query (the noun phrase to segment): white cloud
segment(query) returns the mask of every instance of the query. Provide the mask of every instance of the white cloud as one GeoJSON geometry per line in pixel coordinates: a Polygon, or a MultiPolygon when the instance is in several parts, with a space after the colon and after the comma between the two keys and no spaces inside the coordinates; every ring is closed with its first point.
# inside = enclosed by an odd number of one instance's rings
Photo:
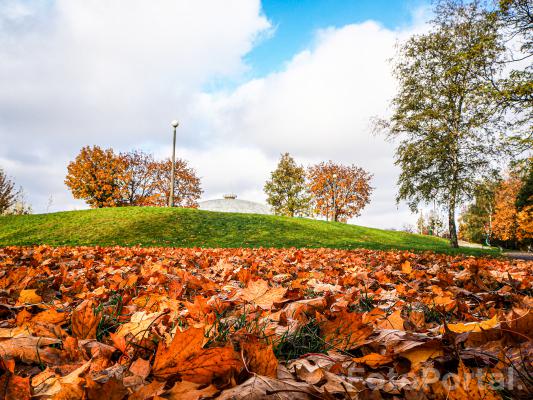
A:
{"type": "MultiPolygon", "coordinates": [[[[371,21],[364,23],[318,31],[314,47],[294,56],[283,71],[245,83],[233,91],[199,95],[195,107],[198,119],[206,119],[211,123],[210,131],[216,132],[219,142],[239,146],[243,144],[260,149],[272,159],[277,158],[281,152],[288,151],[305,164],[328,159],[345,163],[355,163],[374,174],[373,184],[375,191],[371,203],[355,221],[361,224],[383,227],[400,227],[404,223],[414,219],[404,206],[397,208],[395,203],[397,170],[393,164],[393,144],[386,142],[383,137],[371,135],[370,119],[374,116],[385,116],[396,86],[388,59],[393,56],[395,42],[416,30],[423,29],[423,24],[401,31],[390,31],[371,21]]],[[[263,182],[268,175],[268,171],[264,171],[263,182]]]]}
{"type": "Polygon", "coordinates": [[[218,197],[227,192],[236,192],[240,198],[264,201],[262,188],[281,152],[290,151],[303,165],[327,159],[358,164],[373,173],[375,190],[371,204],[355,222],[380,227],[400,227],[404,221],[415,219],[402,206],[398,211],[394,202],[397,172],[392,163],[393,145],[370,133],[370,116],[385,115],[395,87],[387,59],[392,56],[396,40],[422,28],[424,17],[418,16],[414,25],[393,32],[372,21],[317,31],[313,46],[291,58],[281,71],[243,83],[233,89],[213,93],[205,90],[213,81],[240,82],[247,73],[243,57],[263,35],[272,33],[270,23],[261,12],[259,0],[201,0],[193,1],[161,0],[129,0],[126,8],[120,0],[58,0],[47,2],[4,0],[0,6],[0,163],[24,186],[35,209],[44,212],[49,194],[55,196],[52,210],[80,208],[82,203],[72,200],[63,183],[67,163],[83,145],[96,144],[121,151],[141,147],[158,155],[169,154],[169,120],[180,118],[178,155],[189,160],[201,176],[206,198],[218,197]]]}

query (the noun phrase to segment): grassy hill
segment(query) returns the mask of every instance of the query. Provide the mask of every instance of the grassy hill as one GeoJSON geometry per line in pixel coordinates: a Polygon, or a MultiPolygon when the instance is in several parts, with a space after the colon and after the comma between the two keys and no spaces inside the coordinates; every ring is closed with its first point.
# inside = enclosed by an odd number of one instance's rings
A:
{"type": "Polygon", "coordinates": [[[438,238],[337,223],[305,219],[249,214],[221,213],[187,209],[151,208],[129,207],[88,210],[19,216],[0,216],[0,246],[45,244],[54,245],[94,245],[109,246],[113,245],[130,246],[138,245],[160,247],[168,246],[179,247],[322,247],[350,249],[354,248],[430,250],[449,253],[486,254],[492,251],[462,248],[458,251],[450,249],[447,240],[438,238]]]}

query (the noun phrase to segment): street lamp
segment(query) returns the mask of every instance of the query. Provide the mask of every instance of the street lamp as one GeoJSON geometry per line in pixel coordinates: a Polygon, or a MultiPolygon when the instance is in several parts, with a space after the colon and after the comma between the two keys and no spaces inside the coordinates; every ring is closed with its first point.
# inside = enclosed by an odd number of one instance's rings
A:
{"type": "Polygon", "coordinates": [[[333,221],[335,222],[337,221],[336,204],[336,184],[337,174],[334,173],[332,176],[333,180],[333,221]]]}
{"type": "Polygon", "coordinates": [[[171,184],[169,200],[169,207],[174,207],[174,197],[175,175],[175,157],[176,135],[176,129],[179,125],[179,122],[176,120],[172,120],[171,124],[173,128],[173,141],[172,156],[171,177],[171,184]]]}

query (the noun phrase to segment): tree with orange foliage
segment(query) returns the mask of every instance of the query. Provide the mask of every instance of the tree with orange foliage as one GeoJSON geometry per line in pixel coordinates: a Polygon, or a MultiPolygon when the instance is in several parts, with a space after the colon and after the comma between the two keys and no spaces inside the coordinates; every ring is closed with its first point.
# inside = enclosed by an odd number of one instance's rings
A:
{"type": "Polygon", "coordinates": [[[139,150],[135,150],[127,153],[121,153],[120,156],[125,165],[126,171],[126,178],[124,188],[124,203],[133,206],[141,206],[150,205],[154,203],[160,195],[157,191],[158,184],[157,180],[159,175],[157,165],[152,154],[145,153],[139,150]]]}
{"type": "MultiPolygon", "coordinates": [[[[194,169],[188,166],[186,161],[178,158],[175,165],[175,176],[174,199],[175,206],[196,208],[198,205],[197,201],[203,192],[201,188],[200,181],[194,169]]],[[[156,206],[166,206],[169,202],[172,161],[169,159],[154,163],[155,185],[155,194],[148,204],[156,206]]]]}
{"type": "Polygon", "coordinates": [[[343,220],[360,215],[361,210],[370,202],[370,195],[373,189],[370,185],[372,175],[363,169],[354,165],[343,165],[334,163],[330,161],[326,163],[323,162],[308,168],[309,190],[313,200],[313,207],[316,213],[334,221],[343,220]]]}
{"type": "Polygon", "coordinates": [[[493,219],[493,234],[495,238],[507,243],[514,247],[531,242],[533,238],[533,206],[526,207],[519,211],[516,206],[516,198],[523,184],[523,182],[517,174],[512,173],[509,178],[503,181],[498,188],[495,195],[495,211],[493,219]]]}
{"type": "Polygon", "coordinates": [[[97,146],[91,147],[87,146],[82,148],[75,160],[68,165],[68,173],[65,180],[65,184],[69,187],[75,199],[84,199],[92,208],[111,207],[123,205],[123,191],[124,183],[127,178],[126,169],[123,160],[114,153],[112,149],[106,149],[104,150],[97,146]]]}

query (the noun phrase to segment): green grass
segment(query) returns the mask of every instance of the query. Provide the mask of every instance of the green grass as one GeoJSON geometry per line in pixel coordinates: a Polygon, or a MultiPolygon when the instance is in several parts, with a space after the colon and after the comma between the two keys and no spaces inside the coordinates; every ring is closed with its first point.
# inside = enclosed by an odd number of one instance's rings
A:
{"type": "Polygon", "coordinates": [[[207,247],[211,248],[260,247],[271,247],[284,248],[288,247],[311,248],[324,247],[346,249],[360,248],[379,249],[406,249],[418,251],[429,250],[448,253],[483,254],[496,254],[495,250],[488,250],[465,248],[451,249],[447,241],[439,238],[330,222],[299,218],[293,218],[251,214],[222,213],[176,208],[126,207],[16,216],[0,216],[0,246],[49,244],[54,246],[71,245],[130,246],[139,245],[147,247],[207,247]]]}

